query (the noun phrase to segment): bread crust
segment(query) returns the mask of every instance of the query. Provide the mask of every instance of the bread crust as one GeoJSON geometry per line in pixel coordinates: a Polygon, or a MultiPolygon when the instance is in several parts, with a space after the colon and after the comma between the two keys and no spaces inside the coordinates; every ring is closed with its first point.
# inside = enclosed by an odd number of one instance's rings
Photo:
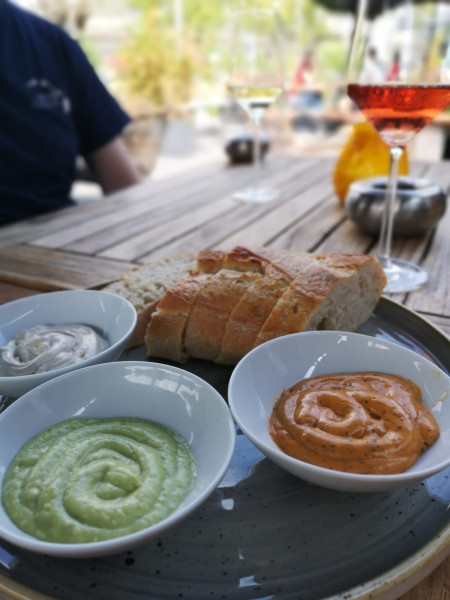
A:
{"type": "Polygon", "coordinates": [[[239,247],[231,253],[235,260],[240,265],[250,264],[261,271],[264,276],[253,283],[241,299],[231,314],[226,326],[221,346],[221,351],[215,362],[229,364],[235,364],[248,352],[254,347],[261,329],[292,280],[297,276],[314,260],[311,254],[303,253],[297,253],[284,250],[265,248],[260,248],[254,251],[239,247]]]}
{"type": "Polygon", "coordinates": [[[191,309],[185,332],[184,343],[184,350],[187,355],[196,358],[211,360],[215,360],[220,353],[222,340],[227,323],[234,308],[253,282],[261,277],[260,273],[242,272],[223,269],[210,279],[200,290],[191,309]]]}
{"type": "Polygon", "coordinates": [[[277,273],[273,276],[265,276],[258,279],[249,287],[232,312],[225,327],[221,345],[220,352],[216,358],[216,362],[226,364],[235,364],[248,352],[253,348],[261,328],[288,285],[288,281],[277,273]]]}
{"type": "Polygon", "coordinates": [[[341,329],[354,332],[367,320],[381,295],[386,279],[380,264],[374,257],[366,255],[331,254],[329,255],[317,255],[312,263],[306,265],[303,271],[290,284],[265,322],[255,342],[255,346],[281,335],[318,329],[341,329]],[[358,300],[358,311],[354,308],[358,300]]]}
{"type": "Polygon", "coordinates": [[[152,315],[159,301],[175,282],[196,266],[197,255],[192,252],[186,252],[147,262],[129,269],[124,272],[118,280],[106,286],[103,290],[122,296],[133,304],[137,313],[137,322],[133,333],[126,347],[130,348],[144,344],[146,331],[152,315]]]}
{"type": "Polygon", "coordinates": [[[332,273],[318,265],[314,264],[306,266],[300,275],[293,279],[280,298],[261,328],[254,345],[256,346],[266,341],[280,336],[307,330],[308,322],[328,293],[330,293],[338,278],[332,273]]]}
{"type": "Polygon", "coordinates": [[[142,345],[145,341],[145,337],[148,325],[151,319],[151,316],[156,308],[158,302],[156,299],[154,302],[146,306],[142,309],[137,312],[137,319],[134,331],[127,345],[128,349],[142,345]]]}
{"type": "Polygon", "coordinates": [[[222,267],[226,254],[223,250],[206,250],[200,252],[197,257],[197,268],[199,272],[208,273],[217,273],[222,267]]]}
{"type": "Polygon", "coordinates": [[[185,331],[191,310],[202,287],[212,278],[212,274],[203,274],[193,271],[173,285],[160,300],[156,309],[152,314],[145,333],[145,339],[148,355],[173,360],[181,363],[186,361],[189,357],[185,350],[184,343],[185,331]]]}

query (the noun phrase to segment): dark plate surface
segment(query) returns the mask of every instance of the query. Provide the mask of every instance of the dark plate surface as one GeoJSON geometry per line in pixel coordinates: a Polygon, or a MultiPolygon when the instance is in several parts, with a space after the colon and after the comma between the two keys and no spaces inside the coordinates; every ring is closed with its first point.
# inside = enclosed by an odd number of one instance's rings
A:
{"type": "MultiPolygon", "coordinates": [[[[181,598],[185,600],[220,599],[234,600],[274,599],[317,600],[327,598],[367,598],[368,589],[377,588],[372,598],[394,598],[403,572],[417,581],[430,562],[442,558],[450,544],[450,469],[416,485],[386,493],[368,494],[352,494],[332,491],[309,485],[285,472],[265,458],[243,435],[238,432],[235,452],[230,466],[222,482],[205,503],[183,524],[160,539],[136,550],[104,558],[81,560],[55,559],[24,551],[0,542],[0,590],[13,592],[19,585],[23,598],[42,598],[38,593],[61,599],[126,600],[149,598],[153,600],[181,598]]],[[[446,371],[450,370],[449,339],[421,317],[384,297],[360,332],[399,343],[429,358],[446,371]]],[[[184,367],[207,380],[225,397],[231,368],[200,361],[192,361],[184,367]]],[[[126,352],[124,359],[146,359],[143,347],[126,352]]]]}

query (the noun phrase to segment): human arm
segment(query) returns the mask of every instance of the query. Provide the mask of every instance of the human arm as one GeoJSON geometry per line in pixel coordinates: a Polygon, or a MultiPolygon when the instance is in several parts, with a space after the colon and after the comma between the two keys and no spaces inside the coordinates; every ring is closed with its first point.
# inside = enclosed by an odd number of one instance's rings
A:
{"type": "Polygon", "coordinates": [[[125,112],[116,99],[105,86],[90,63],[87,57],[79,45],[62,32],[64,42],[66,70],[68,95],[71,102],[71,116],[77,137],[78,155],[83,156],[93,175],[106,195],[139,182],[141,178],[136,166],[132,161],[121,135],[124,130],[131,122],[129,115],[125,112]]]}
{"type": "Polygon", "coordinates": [[[94,176],[102,188],[104,194],[109,194],[129,186],[140,182],[141,178],[136,168],[129,157],[126,147],[119,135],[112,140],[101,147],[86,155],[86,160],[94,176]]]}

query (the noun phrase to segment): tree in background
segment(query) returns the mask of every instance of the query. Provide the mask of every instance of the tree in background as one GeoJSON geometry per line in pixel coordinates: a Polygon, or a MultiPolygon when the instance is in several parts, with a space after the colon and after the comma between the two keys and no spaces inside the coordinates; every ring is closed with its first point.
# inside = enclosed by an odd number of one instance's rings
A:
{"type": "Polygon", "coordinates": [[[153,106],[170,110],[177,104],[187,102],[191,96],[196,63],[194,49],[185,39],[183,43],[183,52],[178,53],[176,49],[177,45],[173,30],[163,26],[163,17],[157,9],[150,7],[143,11],[136,28],[120,51],[118,58],[118,79],[124,95],[128,94],[133,97],[142,98],[150,102],[153,106]]]}
{"type": "Polygon", "coordinates": [[[300,57],[307,48],[313,48],[318,62],[327,72],[344,73],[348,42],[330,24],[330,20],[324,19],[327,10],[314,0],[129,0],[129,5],[139,10],[140,14],[136,28],[130,32],[128,40],[119,52],[118,63],[118,74],[120,83],[125,93],[144,97],[155,106],[171,110],[178,104],[189,102],[200,89],[204,91],[206,85],[212,86],[224,81],[228,68],[229,55],[234,50],[229,47],[228,25],[231,11],[246,6],[271,6],[278,9],[282,20],[286,39],[286,72],[287,80],[293,77],[300,57]]]}
{"type": "Polygon", "coordinates": [[[213,65],[209,58],[217,41],[217,37],[224,22],[224,7],[223,2],[199,0],[174,0],[170,2],[166,0],[130,0],[130,5],[139,9],[141,13],[136,28],[130,34],[129,39],[119,52],[119,80],[125,92],[145,98],[155,106],[169,110],[192,99],[197,81],[201,79],[211,79],[213,65]]]}

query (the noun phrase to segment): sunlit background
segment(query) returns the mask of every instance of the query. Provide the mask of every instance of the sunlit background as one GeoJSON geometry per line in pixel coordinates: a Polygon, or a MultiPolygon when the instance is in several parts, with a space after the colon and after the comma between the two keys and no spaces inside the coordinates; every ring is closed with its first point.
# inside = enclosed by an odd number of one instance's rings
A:
{"type": "MultiPolygon", "coordinates": [[[[288,152],[337,156],[348,138],[353,124],[362,118],[352,107],[346,95],[345,80],[350,42],[355,20],[356,1],[350,0],[42,0],[16,0],[19,4],[59,24],[79,41],[101,78],[134,119],[126,135],[127,144],[143,174],[158,177],[178,169],[186,169],[199,162],[226,159],[224,150],[229,139],[249,132],[248,119],[225,90],[231,51],[229,26],[231,11],[242,7],[258,5],[275,8],[279,13],[284,42],[285,92],[265,114],[263,124],[272,152],[288,152]]],[[[446,131],[439,123],[426,128],[416,139],[409,153],[420,159],[439,160],[446,152],[446,131]]],[[[450,22],[448,11],[434,17],[450,22]]]]}

